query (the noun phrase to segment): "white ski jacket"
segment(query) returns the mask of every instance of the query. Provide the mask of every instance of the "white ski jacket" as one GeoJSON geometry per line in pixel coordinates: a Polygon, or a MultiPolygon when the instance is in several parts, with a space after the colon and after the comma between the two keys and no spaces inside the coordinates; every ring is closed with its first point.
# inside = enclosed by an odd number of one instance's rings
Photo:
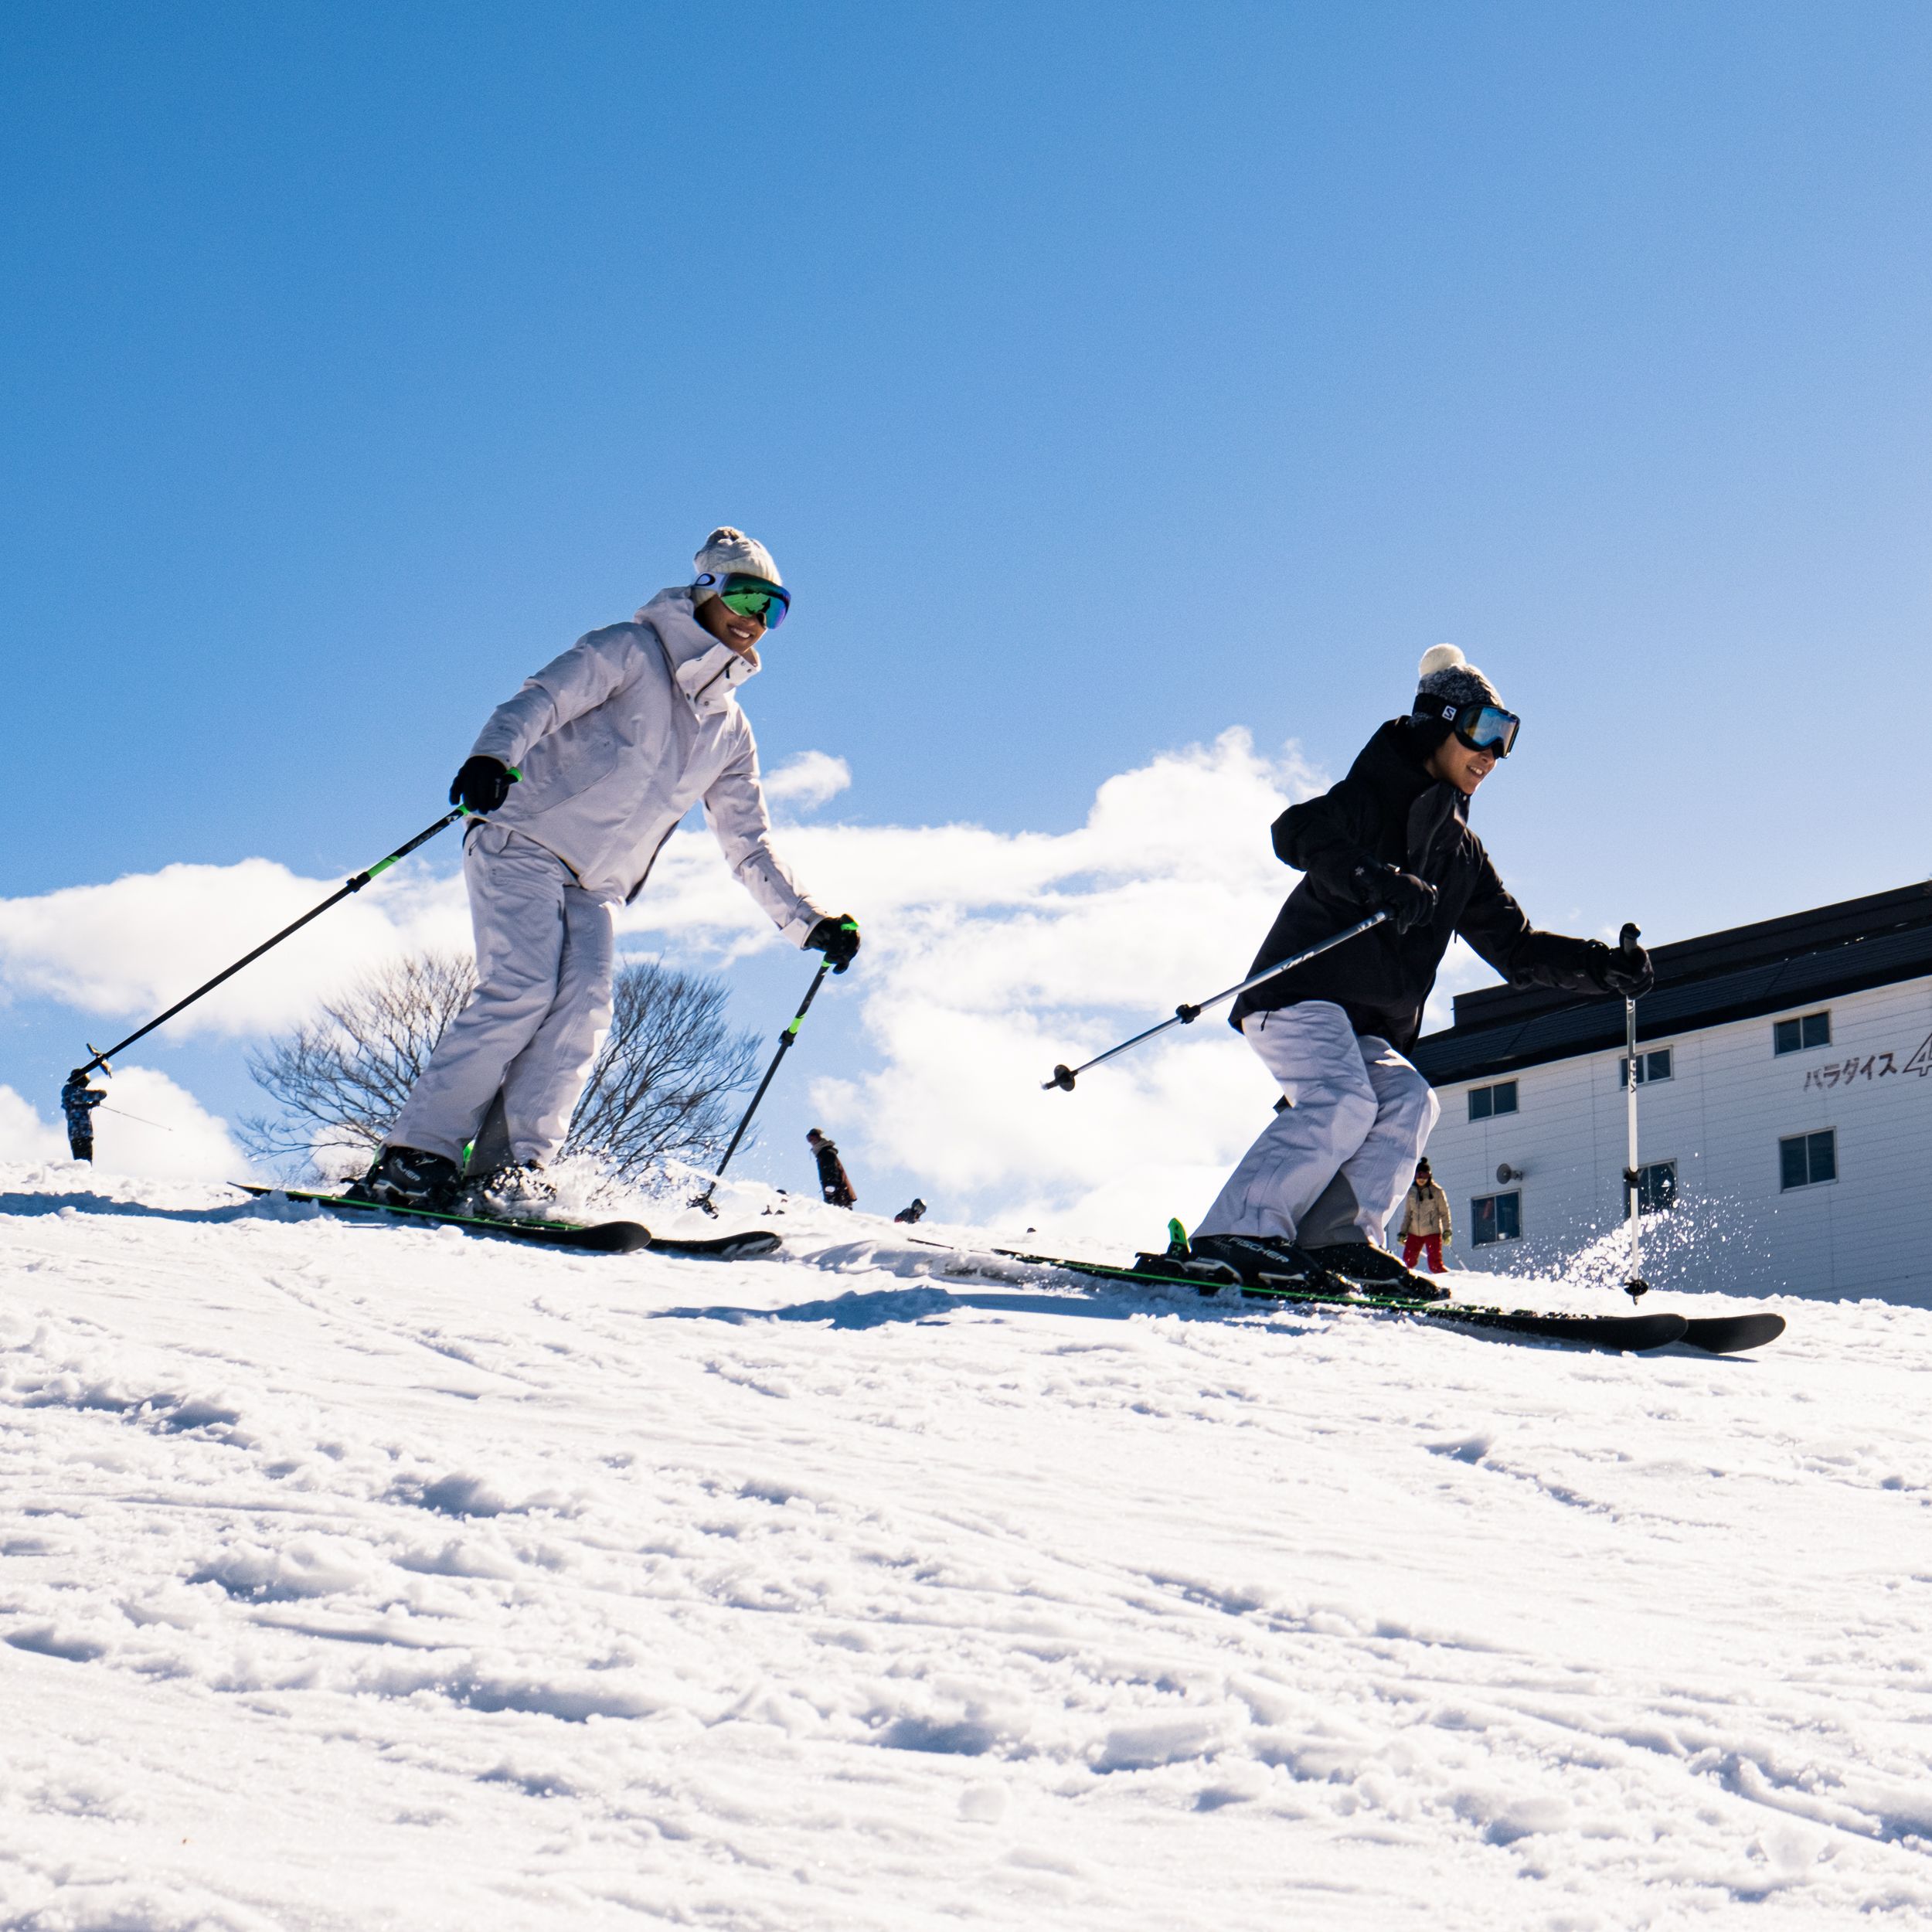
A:
{"type": "Polygon", "coordinates": [[[586,890],[610,902],[635,898],[660,849],[692,805],[699,801],[733,872],[787,938],[799,947],[824,913],[804,893],[772,849],[752,729],[730,689],[751,672],[697,622],[687,587],[662,590],[630,621],[589,633],[531,678],[492,714],[471,750],[522,771],[492,821],[536,841],[569,866],[586,890]],[[699,662],[716,653],[719,673],[699,662]]]}

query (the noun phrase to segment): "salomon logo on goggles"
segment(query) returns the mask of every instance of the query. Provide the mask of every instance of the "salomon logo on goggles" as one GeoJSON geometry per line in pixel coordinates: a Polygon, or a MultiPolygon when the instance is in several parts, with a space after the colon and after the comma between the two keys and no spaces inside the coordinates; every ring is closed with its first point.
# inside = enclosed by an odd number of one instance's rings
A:
{"type": "Polygon", "coordinates": [[[1434,693],[1421,692],[1417,697],[1413,713],[1417,716],[1448,723],[1458,740],[1470,750],[1488,752],[1500,760],[1509,755],[1521,723],[1519,716],[1500,707],[1478,702],[1459,706],[1434,693]]]}
{"type": "Polygon", "coordinates": [[[739,615],[759,618],[770,631],[776,629],[784,621],[789,607],[789,593],[781,586],[753,575],[734,573],[721,575],[707,572],[698,577],[693,587],[699,590],[713,590],[727,607],[739,615]]]}

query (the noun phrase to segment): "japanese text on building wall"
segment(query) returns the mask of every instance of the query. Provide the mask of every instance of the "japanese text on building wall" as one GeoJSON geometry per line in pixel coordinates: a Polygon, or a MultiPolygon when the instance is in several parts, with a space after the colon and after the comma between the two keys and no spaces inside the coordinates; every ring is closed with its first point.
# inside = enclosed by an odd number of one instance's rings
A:
{"type": "Polygon", "coordinates": [[[1804,1083],[1804,1090],[1833,1088],[1858,1081],[1872,1082],[1895,1075],[1913,1075],[1922,1080],[1932,1076],[1932,1035],[1927,1036],[1902,1067],[1896,1063],[1895,1053],[1887,1051],[1863,1056],[1854,1054],[1847,1060],[1808,1070],[1804,1083]]]}

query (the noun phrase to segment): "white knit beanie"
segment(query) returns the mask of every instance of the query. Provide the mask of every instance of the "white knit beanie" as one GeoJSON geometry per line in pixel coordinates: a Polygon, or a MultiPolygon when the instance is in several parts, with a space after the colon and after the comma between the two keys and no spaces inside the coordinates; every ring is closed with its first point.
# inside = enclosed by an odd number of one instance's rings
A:
{"type": "Polygon", "coordinates": [[[1481,702],[1502,708],[1502,700],[1494,685],[1478,668],[1468,663],[1458,648],[1446,642],[1426,651],[1420,662],[1418,693],[1434,696],[1458,706],[1481,702]]]}
{"type": "MultiPolygon", "coordinates": [[[[733,526],[719,526],[708,537],[693,559],[695,576],[722,576],[734,573],[760,577],[774,584],[783,586],[775,562],[763,545],[733,526]]],[[[717,593],[709,587],[699,593],[693,602],[700,604],[717,593]]]]}

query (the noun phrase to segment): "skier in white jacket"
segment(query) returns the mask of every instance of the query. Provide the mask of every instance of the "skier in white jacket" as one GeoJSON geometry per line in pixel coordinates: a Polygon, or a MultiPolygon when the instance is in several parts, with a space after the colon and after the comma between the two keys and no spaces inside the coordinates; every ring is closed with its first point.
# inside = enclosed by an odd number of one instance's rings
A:
{"type": "Polygon", "coordinates": [[[542,1214],[554,1196],[542,1170],[556,1153],[611,1021],[614,906],[636,898],[670,832],[699,801],[734,873],[787,938],[843,966],[859,948],[855,921],[826,913],[807,896],[772,849],[753,733],[734,690],[759,668],[758,642],[785,617],[790,597],[765,547],[728,526],[714,532],[695,558],[696,582],[660,592],[628,622],[587,634],[491,714],[450,793],[475,815],[466,831],[464,865],[477,944],[478,987],[421,1073],[370,1170],[351,1192],[386,1204],[512,1215],[542,1214]]]}

